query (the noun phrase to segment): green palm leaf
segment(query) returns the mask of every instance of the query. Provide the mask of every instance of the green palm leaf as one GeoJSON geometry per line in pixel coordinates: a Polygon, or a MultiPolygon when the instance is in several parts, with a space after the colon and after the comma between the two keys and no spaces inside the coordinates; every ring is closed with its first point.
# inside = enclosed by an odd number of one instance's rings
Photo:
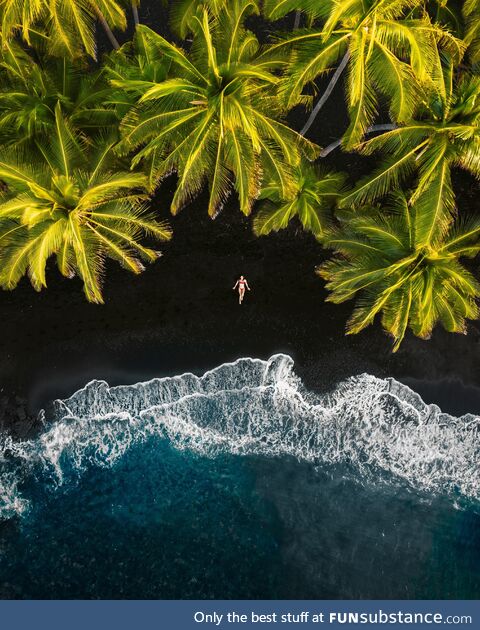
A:
{"type": "MultiPolygon", "coordinates": [[[[416,173],[416,188],[412,194],[411,203],[418,205],[421,210],[430,204],[438,210],[433,214],[434,221],[441,219],[437,227],[441,230],[446,227],[454,207],[450,181],[451,167],[461,167],[480,178],[480,103],[478,97],[480,82],[478,78],[469,75],[453,77],[451,62],[443,67],[443,90],[429,93],[424,103],[418,106],[413,117],[402,126],[382,134],[358,146],[359,151],[368,155],[380,151],[387,155],[380,166],[371,174],[360,180],[353,190],[342,199],[342,207],[357,206],[374,200],[401,186],[412,174],[416,173]]],[[[422,220],[428,223],[431,217],[427,209],[422,220]]],[[[425,239],[430,238],[427,224],[425,230],[425,239]]]]}
{"type": "Polygon", "coordinates": [[[7,42],[19,33],[29,46],[33,35],[37,40],[39,36],[47,45],[49,52],[58,56],[66,56],[75,57],[84,53],[93,58],[97,57],[94,34],[97,20],[102,24],[113,44],[118,45],[110,29],[117,28],[125,31],[126,25],[125,13],[120,1],[114,0],[0,0],[0,12],[2,23],[1,36],[3,42],[7,42]]]}
{"type": "Polygon", "coordinates": [[[148,173],[151,188],[172,172],[177,172],[178,182],[171,209],[174,214],[196,197],[206,184],[210,190],[208,212],[212,218],[216,216],[233,190],[237,193],[242,213],[249,214],[259,193],[264,171],[276,172],[286,194],[292,187],[290,172],[303,156],[314,158],[319,148],[288,127],[283,120],[286,112],[277,97],[278,76],[284,61],[273,55],[263,57],[259,41],[244,25],[246,17],[257,10],[255,2],[234,0],[215,7],[208,3],[194,9],[186,23],[194,38],[189,53],[175,46],[145,27],[139,27],[140,31],[147,33],[171,65],[168,79],[141,86],[125,72],[120,82],[113,78],[115,84],[132,93],[137,90],[139,97],[136,104],[123,120],[121,126],[122,139],[117,150],[124,155],[134,152],[132,163],[134,167],[142,164],[148,173]]]}
{"type": "Polygon", "coordinates": [[[397,192],[382,209],[366,208],[356,214],[352,212],[340,215],[342,225],[333,231],[326,243],[335,253],[332,259],[320,266],[316,272],[327,281],[326,287],[331,292],[328,300],[337,303],[355,298],[355,309],[347,325],[348,334],[356,334],[372,323],[377,315],[381,315],[383,328],[394,338],[393,350],[397,352],[409,327],[416,336],[428,339],[438,322],[449,332],[466,332],[466,320],[478,317],[476,301],[480,295],[480,285],[472,275],[460,262],[460,257],[475,255],[480,249],[480,229],[478,220],[452,222],[451,211],[453,198],[450,187],[448,169],[436,173],[431,187],[419,196],[413,207],[408,205],[406,198],[397,192]]]}
{"type": "Polygon", "coordinates": [[[81,141],[62,116],[59,106],[55,113],[55,125],[50,147],[44,151],[44,163],[24,164],[22,153],[9,150],[0,159],[0,176],[9,186],[6,196],[0,203],[0,284],[7,289],[13,289],[26,273],[36,291],[46,286],[46,267],[48,259],[55,254],[60,272],[67,277],[79,276],[83,280],[85,295],[90,302],[103,303],[102,283],[106,258],[111,258],[134,273],[139,273],[144,269],[143,261],[154,262],[161,253],[139,242],[144,235],[157,241],[171,238],[171,228],[165,223],[158,222],[145,208],[147,177],[143,174],[118,171],[113,153],[114,141],[110,138],[100,138],[80,151],[81,141]]]}
{"type": "Polygon", "coordinates": [[[318,240],[323,239],[330,224],[332,210],[340,199],[345,183],[345,176],[340,173],[325,173],[311,166],[303,161],[300,166],[294,169],[293,176],[294,187],[291,193],[285,197],[282,184],[274,177],[261,193],[260,198],[264,200],[253,222],[253,230],[256,235],[265,235],[286,228],[293,217],[297,216],[305,229],[313,233],[318,240]]]}

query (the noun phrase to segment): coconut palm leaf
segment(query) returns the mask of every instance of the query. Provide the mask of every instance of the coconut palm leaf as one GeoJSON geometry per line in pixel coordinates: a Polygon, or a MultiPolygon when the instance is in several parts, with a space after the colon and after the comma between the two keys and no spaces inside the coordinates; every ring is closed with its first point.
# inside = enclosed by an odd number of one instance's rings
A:
{"type": "MultiPolygon", "coordinates": [[[[212,218],[219,212],[233,189],[238,196],[242,212],[248,215],[259,192],[263,173],[272,169],[278,172],[285,194],[293,187],[289,167],[299,162],[302,155],[314,158],[319,149],[282,122],[286,111],[279,102],[276,93],[282,61],[276,58],[260,59],[260,45],[254,34],[244,28],[245,17],[257,10],[255,3],[233,0],[216,14],[204,8],[191,19],[193,41],[189,54],[143,26],[138,27],[138,33],[148,33],[170,64],[169,78],[164,81],[155,81],[145,90],[135,106],[125,117],[121,125],[122,139],[118,150],[124,155],[134,152],[133,165],[142,163],[149,174],[152,188],[171,172],[177,172],[178,182],[171,208],[174,214],[192,200],[207,184],[210,191],[208,211],[212,218]]],[[[128,80],[123,84],[128,91],[128,80]]]]}
{"type": "Polygon", "coordinates": [[[461,257],[472,257],[480,253],[480,224],[478,220],[444,222],[445,212],[437,207],[443,194],[447,199],[452,196],[445,189],[449,182],[444,181],[435,186],[437,194],[421,196],[413,207],[402,194],[396,193],[383,208],[364,208],[361,213],[347,212],[342,214],[340,225],[326,243],[335,253],[332,259],[320,266],[316,272],[327,281],[327,288],[331,293],[327,300],[338,303],[355,298],[355,308],[347,326],[347,334],[356,334],[372,323],[377,315],[381,315],[382,326],[394,339],[394,352],[399,348],[408,328],[416,335],[426,340],[439,322],[447,331],[465,333],[467,320],[479,317],[477,302],[480,292],[480,285],[472,275],[460,262],[461,257]]]}
{"type": "Polygon", "coordinates": [[[476,0],[465,0],[463,3],[462,9],[464,20],[466,25],[465,36],[465,40],[469,48],[469,54],[470,58],[474,64],[478,64],[480,61],[480,8],[476,0]]]}
{"type": "Polygon", "coordinates": [[[260,197],[263,201],[253,221],[253,229],[256,236],[265,235],[286,228],[291,220],[296,216],[302,224],[305,230],[312,232],[317,239],[321,241],[325,237],[326,231],[331,222],[332,209],[340,198],[345,185],[345,175],[338,173],[328,173],[303,162],[293,170],[294,189],[290,195],[284,198],[282,185],[274,178],[262,190],[260,197]]]}
{"type": "MultiPolygon", "coordinates": [[[[441,54],[447,53],[459,61],[464,51],[463,44],[444,28],[431,21],[424,9],[424,0],[399,0],[394,2],[351,0],[332,0],[322,4],[322,27],[301,30],[280,38],[274,49],[292,49],[292,56],[287,75],[281,86],[280,93],[290,107],[302,101],[304,87],[320,77],[345,64],[348,69],[346,83],[347,102],[350,114],[350,124],[344,139],[345,146],[351,150],[360,140],[375,118],[380,96],[388,100],[392,122],[403,122],[408,120],[421,97],[420,85],[430,86],[435,81],[435,69],[440,67],[441,54]]],[[[277,16],[272,2],[270,15],[277,16]]],[[[339,80],[336,72],[334,80],[339,80]]]]}
{"type": "Polygon", "coordinates": [[[203,7],[207,8],[211,14],[218,14],[227,4],[226,0],[179,0],[172,4],[170,15],[170,25],[174,34],[184,40],[194,27],[195,17],[199,15],[203,7]]]}
{"type": "Polygon", "coordinates": [[[85,54],[96,59],[95,27],[98,20],[101,23],[114,47],[119,47],[111,29],[126,30],[126,19],[124,10],[118,0],[0,0],[1,37],[3,44],[18,35],[30,46],[34,40],[43,44],[51,55],[77,57],[85,54]]]}
{"type": "Polygon", "coordinates": [[[99,138],[96,144],[85,146],[63,116],[60,105],[56,106],[50,147],[43,152],[43,162],[37,159],[34,164],[26,164],[23,152],[9,148],[0,153],[0,177],[9,187],[0,203],[0,286],[12,290],[26,273],[36,291],[47,286],[46,271],[48,260],[55,254],[60,272],[67,277],[79,276],[83,281],[85,294],[88,300],[99,303],[103,302],[101,286],[106,258],[111,258],[133,273],[140,273],[144,268],[143,261],[152,262],[161,254],[157,251],[140,243],[144,235],[155,240],[168,240],[172,233],[167,223],[158,223],[145,207],[147,178],[143,174],[119,171],[113,154],[114,138],[99,138]]]}
{"type": "Polygon", "coordinates": [[[321,18],[327,19],[333,3],[333,0],[323,0],[321,3],[316,0],[264,0],[263,5],[263,11],[267,20],[277,20],[295,11],[300,11],[304,13],[312,19],[321,18]]]}

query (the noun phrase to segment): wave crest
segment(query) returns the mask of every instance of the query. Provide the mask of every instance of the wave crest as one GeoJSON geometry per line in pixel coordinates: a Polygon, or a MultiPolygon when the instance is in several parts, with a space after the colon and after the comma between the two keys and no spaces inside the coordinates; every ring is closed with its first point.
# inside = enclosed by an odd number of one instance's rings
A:
{"type": "Polygon", "coordinates": [[[479,434],[480,417],[468,414],[459,418],[443,413],[437,406],[425,404],[417,393],[393,379],[380,379],[367,374],[352,377],[342,382],[331,393],[320,395],[307,392],[293,370],[293,359],[280,353],[266,361],[248,358],[222,365],[200,376],[189,374],[158,379],[129,386],[109,387],[105,381],[92,381],[68,399],[54,401],[52,417],[45,418],[47,429],[35,439],[22,442],[4,440],[0,465],[0,514],[8,518],[27,509],[18,489],[20,482],[37,469],[53,483],[63,483],[66,469],[80,472],[87,466],[112,466],[132,445],[155,436],[169,440],[177,449],[188,449],[211,458],[221,453],[275,457],[290,456],[319,466],[346,465],[355,475],[371,482],[400,484],[416,490],[480,500],[479,464],[480,460],[479,434]]]}

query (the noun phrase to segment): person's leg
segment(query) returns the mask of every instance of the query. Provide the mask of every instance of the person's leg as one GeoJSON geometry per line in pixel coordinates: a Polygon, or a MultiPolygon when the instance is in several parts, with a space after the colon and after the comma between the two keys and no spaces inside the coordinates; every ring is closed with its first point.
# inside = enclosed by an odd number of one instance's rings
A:
{"type": "Polygon", "coordinates": [[[239,292],[239,304],[241,304],[243,300],[244,294],[244,289],[240,289],[239,292]]]}

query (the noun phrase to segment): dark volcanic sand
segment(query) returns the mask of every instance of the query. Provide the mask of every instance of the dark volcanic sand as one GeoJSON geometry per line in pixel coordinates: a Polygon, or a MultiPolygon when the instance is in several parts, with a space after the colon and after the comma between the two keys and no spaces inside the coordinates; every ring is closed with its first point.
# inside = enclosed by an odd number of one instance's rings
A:
{"type": "MultiPolygon", "coordinates": [[[[106,304],[99,306],[86,303],[79,280],[63,280],[51,264],[48,289],[37,295],[25,279],[14,292],[0,292],[0,313],[3,329],[0,344],[0,414],[3,426],[22,435],[31,423],[15,412],[22,407],[14,395],[26,400],[32,414],[54,397],[67,396],[93,378],[106,379],[110,384],[127,383],[184,371],[201,371],[240,356],[266,357],[279,351],[293,355],[297,370],[309,388],[323,389],[348,376],[365,371],[380,376],[392,376],[412,386],[429,402],[436,402],[451,413],[480,412],[480,328],[477,322],[469,324],[469,335],[451,335],[438,328],[429,342],[408,335],[398,354],[391,354],[391,341],[377,324],[358,336],[344,336],[344,326],[353,304],[335,305],[324,303],[323,281],[316,276],[313,268],[325,258],[325,251],[296,225],[282,233],[257,239],[252,234],[249,220],[241,215],[234,198],[214,222],[207,217],[205,195],[172,219],[174,239],[163,248],[164,257],[137,277],[112,264],[108,266],[104,291],[106,304]],[[247,293],[244,305],[239,306],[232,286],[241,272],[248,278],[252,291],[247,293]]],[[[337,86],[336,97],[330,100],[308,135],[324,146],[339,136],[346,126],[341,89],[337,86]]],[[[355,179],[370,163],[337,151],[328,157],[328,166],[345,170],[355,179]]],[[[458,178],[459,208],[472,208],[477,189],[469,179],[458,178]]],[[[154,202],[161,217],[168,217],[168,204],[174,184],[173,178],[163,185],[154,202]]],[[[155,28],[155,19],[148,10],[147,24],[155,28]]],[[[300,125],[305,112],[295,113],[300,125]]]]}
{"type": "Polygon", "coordinates": [[[138,277],[110,264],[105,283],[105,306],[90,305],[85,301],[79,280],[62,280],[52,267],[48,289],[37,295],[26,281],[14,292],[0,292],[0,310],[3,324],[0,376],[3,387],[27,398],[32,411],[46,404],[51,397],[66,396],[93,378],[103,378],[115,385],[188,370],[200,371],[241,356],[265,357],[280,351],[293,355],[297,370],[310,388],[324,388],[343,378],[364,371],[381,376],[394,376],[401,380],[416,379],[412,385],[432,401],[445,389],[427,385],[422,392],[422,380],[452,379],[470,386],[467,405],[455,399],[458,386],[449,398],[452,410],[480,411],[480,390],[470,388],[480,384],[480,331],[477,323],[470,324],[468,336],[448,334],[438,328],[430,341],[421,341],[409,335],[397,355],[391,354],[391,342],[378,325],[357,336],[344,336],[343,328],[352,306],[325,304],[323,283],[313,271],[325,254],[313,238],[295,227],[277,235],[256,239],[251,233],[249,221],[241,216],[233,202],[214,223],[206,215],[203,198],[174,218],[175,237],[164,249],[164,257],[138,277]],[[240,272],[247,276],[252,289],[240,307],[232,287],[240,272]]]}

